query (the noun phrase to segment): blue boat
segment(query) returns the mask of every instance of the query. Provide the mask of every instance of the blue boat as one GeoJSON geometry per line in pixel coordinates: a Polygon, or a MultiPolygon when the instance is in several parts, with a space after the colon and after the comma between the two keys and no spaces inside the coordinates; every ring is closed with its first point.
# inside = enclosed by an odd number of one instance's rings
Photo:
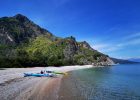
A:
{"type": "Polygon", "coordinates": [[[53,77],[54,75],[55,74],[51,74],[45,73],[47,74],[34,73],[24,73],[24,77],[32,76],[39,77],[53,77]]]}

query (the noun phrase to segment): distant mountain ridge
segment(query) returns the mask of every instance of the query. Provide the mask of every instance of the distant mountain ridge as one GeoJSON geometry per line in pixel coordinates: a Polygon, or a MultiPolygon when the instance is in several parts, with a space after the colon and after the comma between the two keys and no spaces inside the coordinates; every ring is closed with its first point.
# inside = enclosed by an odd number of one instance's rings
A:
{"type": "Polygon", "coordinates": [[[113,58],[109,58],[111,59],[115,62],[114,63],[118,64],[116,63],[123,64],[132,64],[137,63],[137,62],[129,60],[121,59],[113,58]]]}
{"type": "Polygon", "coordinates": [[[127,60],[135,62],[140,62],[140,58],[131,58],[127,59],[127,60]]]}
{"type": "Polygon", "coordinates": [[[95,50],[85,41],[81,42],[77,42],[75,38],[72,36],[64,38],[61,38],[56,36],[47,30],[37,25],[33,22],[29,20],[26,16],[19,14],[16,15],[12,17],[4,17],[0,18],[0,67],[17,67],[38,66],[52,66],[73,65],[94,64],[108,65],[116,63],[108,56],[95,50]]]}

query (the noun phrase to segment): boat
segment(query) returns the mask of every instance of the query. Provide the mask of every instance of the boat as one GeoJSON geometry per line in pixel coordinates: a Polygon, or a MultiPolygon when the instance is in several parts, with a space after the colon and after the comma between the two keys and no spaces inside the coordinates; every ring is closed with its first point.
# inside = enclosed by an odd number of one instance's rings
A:
{"type": "Polygon", "coordinates": [[[37,73],[24,73],[24,77],[32,76],[39,77],[54,77],[56,75],[48,73],[43,74],[37,73]]]}
{"type": "Polygon", "coordinates": [[[67,75],[69,73],[63,72],[55,72],[55,71],[52,73],[59,74],[67,75]]]}
{"type": "Polygon", "coordinates": [[[24,77],[32,76],[39,77],[53,77],[57,76],[57,74],[67,75],[69,74],[64,72],[60,72],[52,71],[44,70],[43,73],[24,73],[24,77]]]}
{"type": "Polygon", "coordinates": [[[52,73],[57,74],[67,75],[69,73],[63,72],[51,71],[47,70],[44,72],[48,73],[52,73]]]}

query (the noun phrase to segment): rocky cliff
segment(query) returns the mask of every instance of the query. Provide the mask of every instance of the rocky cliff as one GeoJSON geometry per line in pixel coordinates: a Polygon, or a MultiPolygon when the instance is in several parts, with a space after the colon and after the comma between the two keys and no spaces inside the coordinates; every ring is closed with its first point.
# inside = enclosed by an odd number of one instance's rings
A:
{"type": "Polygon", "coordinates": [[[87,64],[91,64],[99,62],[106,62],[106,64],[112,64],[113,62],[108,56],[97,51],[90,47],[90,45],[85,41],[81,42],[77,42],[75,38],[72,36],[65,38],[61,38],[57,37],[47,30],[42,28],[31,21],[26,17],[24,15],[18,14],[12,17],[4,17],[0,18],[0,63],[1,67],[13,67],[18,66],[16,67],[23,66],[48,66],[52,65],[53,66],[70,65],[81,64],[79,65],[87,64]]]}

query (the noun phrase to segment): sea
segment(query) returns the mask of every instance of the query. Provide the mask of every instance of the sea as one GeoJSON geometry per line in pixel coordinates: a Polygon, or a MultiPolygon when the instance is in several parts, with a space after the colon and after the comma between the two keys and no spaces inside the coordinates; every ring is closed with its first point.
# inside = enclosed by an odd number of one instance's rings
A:
{"type": "Polygon", "coordinates": [[[120,64],[118,65],[105,67],[101,67],[85,69],[78,70],[70,72],[69,75],[63,77],[62,82],[60,89],[59,96],[59,100],[140,100],[140,64],[120,64]]]}

